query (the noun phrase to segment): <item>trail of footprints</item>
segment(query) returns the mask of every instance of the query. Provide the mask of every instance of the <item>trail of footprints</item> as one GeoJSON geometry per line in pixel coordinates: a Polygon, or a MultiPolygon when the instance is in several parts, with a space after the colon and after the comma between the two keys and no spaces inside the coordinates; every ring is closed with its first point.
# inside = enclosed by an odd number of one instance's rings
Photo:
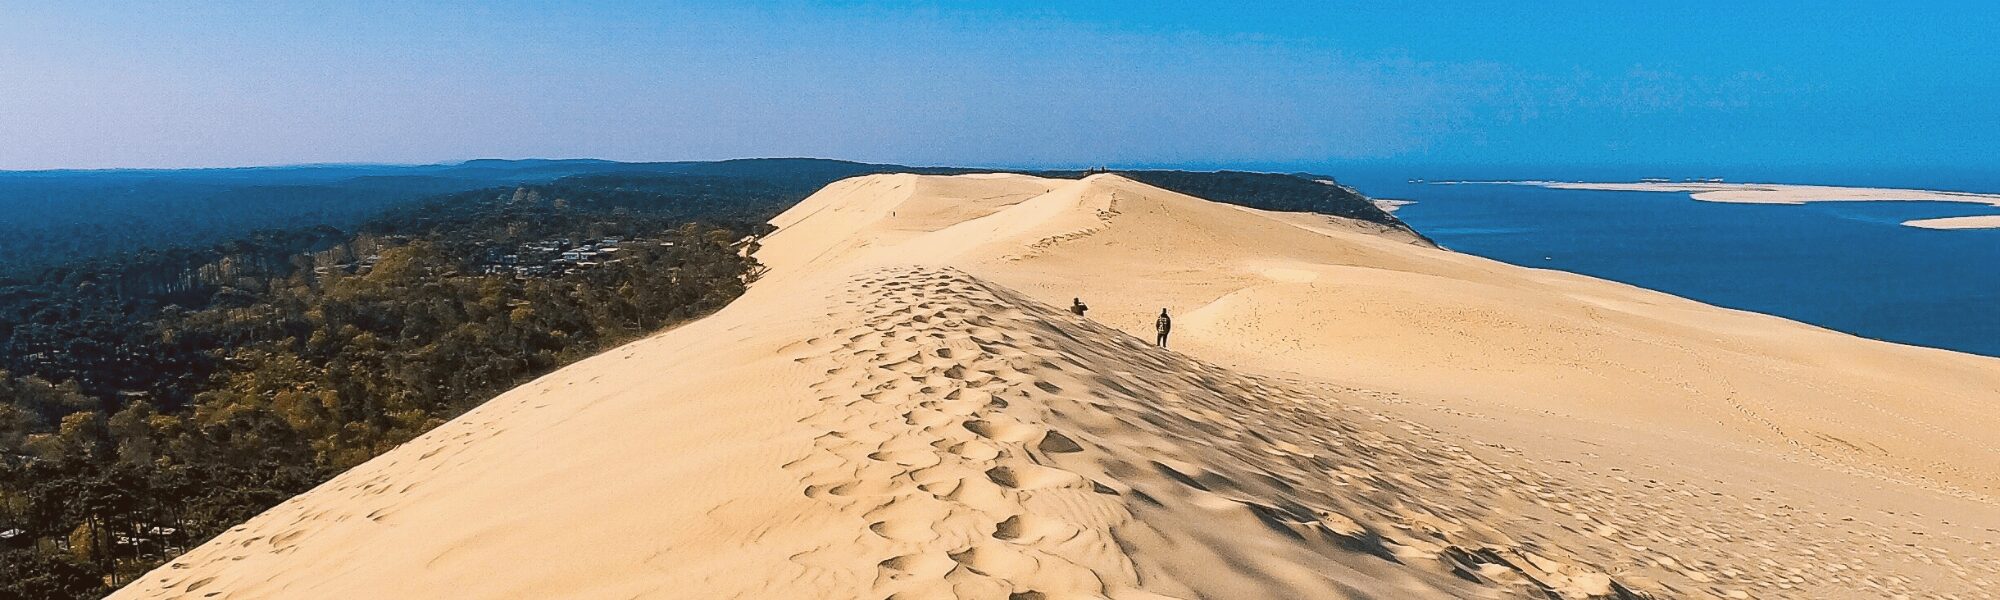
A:
{"type": "Polygon", "coordinates": [[[856,297],[874,302],[860,312],[864,323],[811,342],[815,356],[863,356],[863,365],[829,364],[827,379],[814,385],[824,408],[807,422],[829,430],[816,440],[814,454],[787,466],[805,481],[804,494],[860,514],[882,555],[873,581],[865,586],[874,597],[899,599],[981,597],[1028,599],[1084,592],[1099,596],[1105,591],[1097,570],[1130,570],[1103,528],[1088,525],[1126,517],[1113,491],[1077,473],[1048,465],[1050,456],[1082,450],[1074,441],[1008,407],[1036,390],[1046,393],[1029,374],[1039,360],[1019,350],[1012,336],[990,327],[995,319],[1020,318],[1021,312],[981,293],[964,277],[941,272],[922,277],[872,280],[856,297]],[[967,297],[971,302],[944,302],[932,298],[967,297]]]}
{"type": "MultiPolygon", "coordinates": [[[[954,271],[898,269],[867,274],[848,297],[858,325],[812,340],[800,362],[825,364],[827,379],[814,386],[821,408],[806,423],[825,429],[810,455],[786,466],[804,482],[803,494],[862,516],[871,537],[854,546],[820,550],[848,557],[859,550],[878,553],[877,572],[858,595],[890,599],[1105,597],[1135,590],[1140,580],[1112,532],[1133,521],[1132,506],[1196,506],[1220,519],[1240,518],[1304,540],[1319,550],[1415,565],[1440,577],[1528,597],[1641,596],[1530,533],[1518,540],[1484,526],[1481,500],[1498,492],[1465,483],[1500,472],[1452,446],[1433,449],[1399,443],[1417,430],[1373,415],[1351,415],[1362,427],[1318,409],[1329,401],[1157,349],[1102,326],[1074,322],[1052,310],[954,271]],[[1185,448],[1202,448],[1235,460],[1194,463],[1175,458],[1185,448]],[[1143,369],[1145,374],[1092,372],[1087,357],[1143,369]],[[1118,446],[1117,451],[1090,451],[1085,435],[1100,443],[1118,446]]],[[[815,569],[815,551],[793,559],[815,569]]]]}
{"type": "MultiPolygon", "coordinates": [[[[1509,448],[1462,439],[1368,407],[1406,402],[1377,393],[1246,375],[1171,353],[949,270],[898,268],[864,274],[845,297],[855,325],[813,340],[799,361],[826,366],[818,413],[807,422],[825,430],[811,455],[787,466],[804,481],[804,495],[862,514],[868,540],[825,553],[876,552],[873,580],[855,582],[858,596],[880,598],[1126,597],[1141,581],[1113,532],[1146,525],[1132,511],[1198,507],[1204,518],[1260,523],[1322,553],[1346,553],[1407,566],[1509,597],[1826,597],[1827,593],[1888,597],[1990,598],[2000,568],[1991,543],[1952,535],[1957,545],[1985,550],[1986,556],[1956,555],[1935,544],[1914,544],[1892,527],[1805,510],[1762,498],[1736,498],[1687,482],[1661,482],[1555,464],[1509,448]],[[1943,565],[1958,581],[1920,580],[1897,573],[1896,563],[1943,565]],[[1513,453],[1520,466],[1504,467],[1479,459],[1479,453],[1513,453]],[[1130,370],[1099,373],[1090,364],[1130,370]]],[[[813,552],[794,558],[810,566],[813,552]]]]}
{"type": "MultiPolygon", "coordinates": [[[[1377,393],[1244,375],[1187,358],[982,283],[954,270],[898,268],[865,273],[838,301],[853,325],[795,347],[799,362],[826,370],[813,386],[819,408],[805,422],[821,432],[810,453],[784,467],[800,479],[802,495],[855,516],[856,539],[796,554],[791,560],[816,580],[867,598],[1144,598],[1138,569],[1113,534],[1121,527],[1141,527],[1132,510],[1198,506],[1208,517],[1259,523],[1322,551],[1410,566],[1511,597],[1643,597],[1626,583],[1661,597],[1811,597],[1827,589],[1887,597],[1990,598],[2000,567],[1993,542],[1954,538],[1984,551],[1982,556],[1955,555],[1874,524],[1711,494],[1685,482],[1642,482],[1607,474],[1617,485],[1486,463],[1456,443],[1519,456],[1518,450],[1447,436],[1365,406],[1409,402],[1377,393]],[[1865,569],[1884,560],[1945,564],[1962,577],[1964,594],[1936,593],[1936,583],[1865,569]],[[1838,556],[1812,549],[1830,541],[1792,527],[1876,540],[1870,556],[1838,556]],[[1753,532],[1688,512],[1756,511],[1769,526],[1753,532]],[[868,554],[874,572],[855,574],[845,567],[858,552],[868,554]],[[1090,364],[1115,365],[1135,371],[1096,372],[1090,364]]],[[[228,598],[232,582],[186,568],[290,551],[312,540],[311,523],[328,520],[393,526],[395,510],[428,474],[452,466],[465,446],[500,433],[501,417],[548,406],[545,389],[496,403],[329,483],[323,493],[352,495],[350,514],[308,512],[296,499],[218,538],[227,541],[175,562],[167,575],[135,584],[166,598],[228,598]],[[404,459],[423,467],[390,469],[404,459]]]]}

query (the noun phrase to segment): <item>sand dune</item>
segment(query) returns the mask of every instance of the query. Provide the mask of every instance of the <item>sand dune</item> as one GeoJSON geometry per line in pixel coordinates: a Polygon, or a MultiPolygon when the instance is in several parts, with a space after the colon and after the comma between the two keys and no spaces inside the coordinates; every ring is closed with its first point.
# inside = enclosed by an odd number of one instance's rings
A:
{"type": "Polygon", "coordinates": [[[1326,216],[1272,213],[1221,205],[1103,174],[1075,182],[1027,177],[889,175],[840,181],[778,218],[758,255],[772,270],[741,299],[716,315],[577,364],[502,396],[449,424],[246,523],[121,591],[117,598],[909,598],[1990,597],[2000,575],[2000,360],[1882,343],[1579,276],[1516,267],[1436,249],[1408,235],[1326,216]],[[1179,315],[1172,351],[1151,347],[1149,324],[1162,306],[1179,315]],[[1057,309],[1076,295],[1095,308],[1085,320],[1057,309]]]}

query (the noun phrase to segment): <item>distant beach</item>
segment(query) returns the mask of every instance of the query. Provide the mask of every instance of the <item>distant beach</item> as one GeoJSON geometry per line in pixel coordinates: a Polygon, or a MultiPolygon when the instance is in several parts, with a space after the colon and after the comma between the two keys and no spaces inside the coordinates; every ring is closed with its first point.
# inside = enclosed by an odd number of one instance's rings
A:
{"type": "MultiPolygon", "coordinates": [[[[1726,203],[1794,205],[1817,202],[1916,201],[1974,203],[2000,208],[2000,194],[1893,188],[1876,188],[1764,183],[1731,183],[1711,181],[1580,182],[1524,180],[1520,181],[1457,181],[1433,182],[1439,184],[1479,184],[1532,186],[1554,189],[1688,193],[1695,200],[1726,203]]],[[[2000,215],[1973,215],[1969,216],[1905,221],[1903,225],[1931,229],[1977,229],[2000,228],[2000,215]]]]}
{"type": "Polygon", "coordinates": [[[1394,213],[1401,207],[1416,203],[1414,201],[1397,199],[1375,198],[1372,203],[1386,212],[1394,213]]]}
{"type": "Polygon", "coordinates": [[[1911,220],[1902,223],[1908,226],[1929,229],[2000,229],[2000,215],[1981,215],[1975,216],[1954,217],[1911,220]]]}
{"type": "MultiPolygon", "coordinates": [[[[1524,266],[1556,269],[1624,282],[1728,307],[1778,315],[1867,337],[2000,357],[2000,315],[1991,311],[2000,277],[1990,266],[2000,262],[2000,210],[1970,201],[1737,202],[1689,200],[1694,192],[1636,193],[1631,190],[1696,189],[1721,192],[1713,179],[1640,180],[1646,173],[1558,172],[1543,176],[1434,177],[1419,182],[1397,172],[1355,173],[1342,179],[1373,197],[1415,200],[1395,214],[1443,247],[1524,266]],[[1561,187],[1513,183],[1530,179],[1564,183],[1561,187]],[[1446,181],[1473,181],[1490,185],[1437,185],[1446,181]],[[1644,184],[1588,185],[1569,182],[1617,182],[1644,184]]],[[[1826,182],[1853,190],[1957,190],[1961,193],[2000,194],[2000,180],[1975,177],[1840,179],[1841,173],[1729,173],[1734,181],[1826,182]]],[[[1904,191],[1886,191],[1872,197],[1918,197],[1904,191]]],[[[1858,194],[1809,191],[1808,196],[1850,197],[1858,194]]]]}

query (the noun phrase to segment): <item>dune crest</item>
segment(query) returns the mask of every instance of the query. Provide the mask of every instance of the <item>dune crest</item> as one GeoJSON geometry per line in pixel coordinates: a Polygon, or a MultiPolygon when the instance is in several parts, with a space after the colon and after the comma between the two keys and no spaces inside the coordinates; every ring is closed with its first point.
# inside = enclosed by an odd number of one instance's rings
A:
{"type": "Polygon", "coordinates": [[[2000,576],[2000,427],[1989,406],[2000,393],[2000,360],[1880,343],[1574,275],[1519,268],[1436,249],[1410,234],[1333,217],[1265,212],[1214,203],[1105,174],[1072,181],[1010,175],[935,177],[885,174],[837,182],[778,218],[758,255],[771,272],[719,314],[564,368],[267,512],[125,588],[116,598],[1288,598],[1987,597],[2000,576]],[[1178,317],[1171,351],[1150,345],[1150,319],[1164,305],[1178,317]],[[1076,295],[1094,307],[1085,320],[1057,308],[1076,295]]]}

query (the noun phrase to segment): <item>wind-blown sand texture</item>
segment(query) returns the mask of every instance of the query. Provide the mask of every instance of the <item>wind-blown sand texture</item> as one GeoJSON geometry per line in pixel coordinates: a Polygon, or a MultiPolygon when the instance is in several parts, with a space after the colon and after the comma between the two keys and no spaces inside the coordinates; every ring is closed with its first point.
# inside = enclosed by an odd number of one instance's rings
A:
{"type": "MultiPolygon", "coordinates": [[[[2000,194],[1885,188],[1870,188],[1785,184],[1698,182],[1662,182],[1606,183],[1539,181],[1499,181],[1495,182],[1439,182],[1450,184],[1486,183],[1535,186],[1544,188],[1613,191],[1688,192],[1693,199],[1714,202],[1754,204],[1802,204],[1810,202],[1876,201],[1927,201],[1972,203],[2000,207],[2000,194]]],[[[1903,225],[1934,229],[1967,229],[2000,228],[2000,215],[1975,216],[1905,221],[1903,225]]]]}
{"type": "Polygon", "coordinates": [[[1433,248],[1405,235],[1327,216],[1263,212],[1204,201],[1106,174],[1075,181],[1008,175],[938,177],[886,175],[839,181],[780,217],[759,254],[772,271],[720,313],[559,370],[279,506],[129,585],[116,598],[1466,598],[1785,598],[1992,597],[2000,572],[2000,360],[1884,343],[1566,273],[1526,269],[1433,248]],[[1151,347],[1151,318],[1164,306],[1178,314],[1171,350],[1151,347]],[[1058,309],[1076,295],[1094,307],[1087,320],[1058,309]]]}

